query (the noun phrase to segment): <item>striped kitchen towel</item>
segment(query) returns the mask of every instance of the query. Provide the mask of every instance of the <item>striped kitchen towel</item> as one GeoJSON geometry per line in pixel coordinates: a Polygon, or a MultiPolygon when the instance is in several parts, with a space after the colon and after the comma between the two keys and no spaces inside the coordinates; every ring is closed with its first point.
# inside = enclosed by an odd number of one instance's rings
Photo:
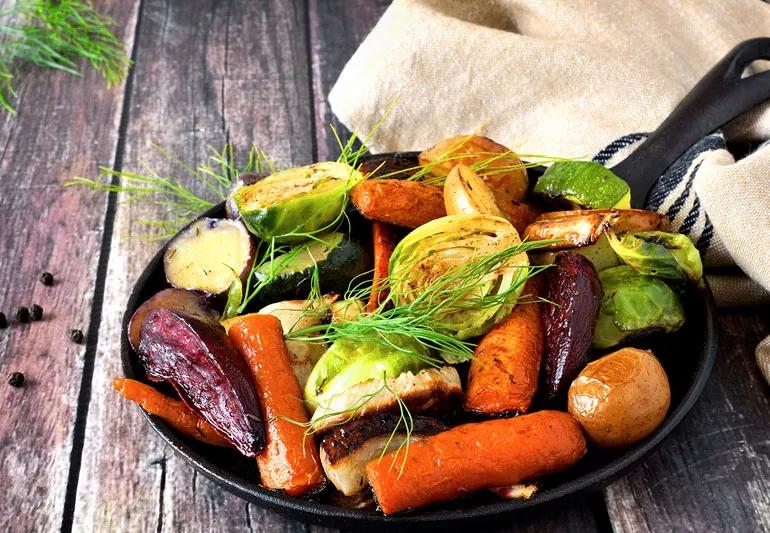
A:
{"type": "MultiPolygon", "coordinates": [[[[770,246],[770,142],[766,142],[750,155],[737,162],[728,151],[724,136],[720,131],[703,138],[678,159],[659,179],[649,196],[646,208],[667,215],[670,219],[673,230],[688,235],[701,252],[709,281],[719,306],[753,305],[770,303],[770,292],[761,286],[770,286],[767,268],[770,246]]],[[[634,133],[619,138],[597,153],[593,160],[611,168],[627,156],[646,139],[647,133],[634,133]]]]}

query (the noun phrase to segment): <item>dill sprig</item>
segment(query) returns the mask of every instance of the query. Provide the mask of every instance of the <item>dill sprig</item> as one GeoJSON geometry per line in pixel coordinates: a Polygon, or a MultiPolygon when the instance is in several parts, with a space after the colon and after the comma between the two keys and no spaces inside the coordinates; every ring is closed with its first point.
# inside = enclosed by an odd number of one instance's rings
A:
{"type": "MultiPolygon", "coordinates": [[[[409,304],[398,304],[392,300],[392,291],[374,312],[362,315],[356,320],[310,326],[290,332],[287,339],[316,343],[325,343],[343,339],[360,342],[369,341],[379,342],[391,348],[404,351],[434,366],[441,366],[444,362],[455,363],[472,359],[475,345],[468,341],[457,339],[453,332],[442,324],[442,320],[447,314],[464,310],[478,310],[498,306],[514,297],[528,279],[545,269],[549,265],[523,266],[508,266],[511,259],[519,254],[545,247],[553,241],[523,242],[500,251],[449,268],[430,283],[409,304]],[[489,274],[507,268],[522,269],[520,273],[507,289],[497,292],[478,290],[487,285],[489,274]],[[437,352],[440,357],[419,354],[394,344],[390,339],[393,334],[404,335],[417,341],[431,352],[437,352]]],[[[360,282],[346,292],[345,299],[354,299],[366,300],[371,289],[371,283],[360,282]]],[[[399,281],[399,273],[392,273],[388,281],[391,286],[399,281]]]]}
{"type": "Polygon", "coordinates": [[[12,101],[16,94],[13,85],[16,69],[20,64],[25,62],[66,72],[77,76],[81,75],[77,68],[77,60],[85,59],[103,76],[109,88],[120,84],[125,78],[131,62],[124,52],[122,44],[110,30],[115,23],[112,19],[98,13],[86,0],[20,0],[11,7],[0,12],[0,104],[6,111],[15,114],[12,101]]]}
{"type": "Polygon", "coordinates": [[[165,149],[156,145],[150,146],[173,166],[183,171],[184,180],[177,177],[162,175],[144,162],[140,160],[140,171],[118,170],[100,166],[100,176],[96,179],[75,177],[62,186],[84,186],[96,192],[110,192],[125,193],[130,201],[149,200],[166,211],[169,215],[159,220],[141,220],[136,223],[155,230],[145,236],[154,239],[165,239],[171,237],[182,227],[201,214],[226,198],[230,185],[243,174],[251,172],[262,173],[274,171],[275,167],[263,150],[251,145],[246,163],[239,167],[235,160],[235,151],[232,144],[226,144],[221,151],[211,148],[209,162],[193,167],[183,162],[165,149]],[[204,194],[195,193],[187,183],[196,183],[203,187],[204,194]]]}

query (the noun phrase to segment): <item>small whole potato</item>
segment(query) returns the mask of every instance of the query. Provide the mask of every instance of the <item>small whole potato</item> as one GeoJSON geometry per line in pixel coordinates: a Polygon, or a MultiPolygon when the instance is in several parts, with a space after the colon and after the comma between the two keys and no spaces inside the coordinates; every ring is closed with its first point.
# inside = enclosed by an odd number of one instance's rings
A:
{"type": "Polygon", "coordinates": [[[504,211],[506,205],[511,202],[520,202],[525,199],[529,183],[526,169],[520,158],[508,148],[485,137],[473,135],[462,135],[446,139],[419,154],[419,164],[430,168],[429,175],[445,178],[458,163],[469,166],[486,160],[486,168],[478,171],[479,176],[493,192],[499,205],[504,211]]]}
{"type": "Polygon", "coordinates": [[[633,348],[624,348],[589,363],[572,383],[568,392],[568,410],[577,420],[595,445],[605,448],[617,448],[631,445],[650,435],[662,422],[669,408],[671,395],[668,378],[661,364],[651,352],[633,348]]]}

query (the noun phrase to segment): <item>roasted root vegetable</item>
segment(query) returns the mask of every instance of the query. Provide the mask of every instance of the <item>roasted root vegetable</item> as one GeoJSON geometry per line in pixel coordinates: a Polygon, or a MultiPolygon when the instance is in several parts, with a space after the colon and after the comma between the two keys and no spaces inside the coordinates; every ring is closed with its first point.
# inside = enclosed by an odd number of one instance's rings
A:
{"type": "Polygon", "coordinates": [[[270,175],[252,184],[241,187],[233,193],[233,199],[242,218],[248,229],[263,240],[274,239],[278,242],[298,242],[304,239],[306,234],[330,230],[330,226],[342,216],[350,189],[354,184],[363,180],[363,176],[347,164],[339,162],[321,162],[310,165],[283,170],[270,175]]]}
{"type": "Polygon", "coordinates": [[[366,471],[377,501],[384,513],[388,515],[438,502],[450,500],[478,490],[515,484],[563,471],[577,462],[586,452],[586,443],[580,426],[570,414],[556,411],[539,411],[534,413],[513,418],[493,420],[462,425],[420,440],[411,444],[403,468],[393,467],[393,452],[369,463],[366,471]]]}
{"type": "Polygon", "coordinates": [[[160,308],[149,313],[143,323],[138,354],[150,380],[170,382],[185,401],[193,406],[198,413],[233,443],[244,456],[253,457],[263,449],[265,442],[265,433],[260,409],[250,371],[220,325],[202,321],[179,311],[160,308]]]}
{"type": "MultiPolygon", "coordinates": [[[[402,239],[392,254],[389,269],[391,280],[391,296],[396,305],[410,305],[423,295],[437,277],[444,275],[451,269],[457,271],[471,261],[509,250],[515,250],[520,241],[518,233],[508,221],[502,218],[489,215],[473,215],[463,214],[443,217],[422,225],[402,239]]],[[[471,287],[466,287],[467,281],[460,277],[452,282],[458,298],[453,302],[444,303],[445,309],[436,321],[436,326],[445,329],[461,340],[484,334],[495,324],[510,313],[523,286],[529,263],[527,254],[522,252],[507,258],[471,287]],[[483,307],[473,305],[474,299],[496,295],[505,295],[483,307]]]]}
{"type": "MultiPolygon", "coordinates": [[[[280,320],[284,335],[305,327],[318,326],[326,316],[328,307],[331,300],[316,301],[304,300],[290,300],[271,304],[259,310],[259,314],[273,315],[280,320]]],[[[286,344],[289,352],[291,367],[301,387],[304,386],[313,368],[328,347],[326,344],[291,340],[287,340],[286,344]]],[[[222,326],[229,332],[230,327],[242,319],[252,315],[248,314],[235,317],[221,321],[222,326]]]]}
{"type": "Polygon", "coordinates": [[[471,361],[464,401],[464,410],[488,416],[509,416],[528,412],[537,388],[544,347],[544,333],[541,312],[542,304],[536,301],[542,290],[542,275],[529,279],[522,294],[529,295],[530,303],[519,303],[508,317],[494,326],[482,339],[475,350],[475,358],[471,361]]]}
{"type": "Polygon", "coordinates": [[[399,399],[412,414],[427,414],[440,413],[451,409],[460,398],[462,390],[459,375],[454,367],[446,366],[439,368],[426,368],[415,373],[409,371],[403,372],[396,377],[374,379],[354,385],[334,394],[324,394],[316,398],[319,404],[312,417],[313,428],[318,432],[325,432],[333,427],[370,414],[399,412],[399,399]]]}
{"type": "Polygon", "coordinates": [[[555,240],[556,242],[547,247],[552,250],[568,249],[592,244],[609,229],[617,233],[629,231],[665,231],[668,227],[669,221],[667,216],[650,211],[635,209],[605,209],[603,210],[583,210],[550,212],[542,214],[538,219],[527,227],[524,232],[524,238],[528,240],[555,240]]]}
{"type": "Polygon", "coordinates": [[[323,438],[320,445],[320,459],[327,477],[341,493],[347,496],[355,495],[367,487],[366,464],[373,459],[398,448],[409,437],[411,442],[417,437],[433,435],[448,428],[444,424],[431,418],[418,416],[411,418],[410,435],[406,434],[407,429],[401,417],[391,414],[384,415],[364,417],[337,427],[323,438]]]}
{"type": "Polygon", "coordinates": [[[211,445],[223,447],[232,447],[230,441],[226,438],[210,424],[196,413],[182,401],[165,395],[150,386],[135,380],[123,378],[117,378],[113,380],[113,388],[123,397],[136,403],[149,414],[157,416],[163,420],[178,432],[189,437],[211,445]]]}
{"type": "Polygon", "coordinates": [[[545,339],[545,354],[543,378],[543,395],[548,403],[563,399],[570,384],[587,362],[597,316],[602,299],[602,288],[593,265],[583,256],[569,252],[564,252],[557,255],[553,267],[546,272],[547,288],[547,300],[552,303],[545,305],[544,321],[545,339]]]}
{"type": "Polygon", "coordinates": [[[604,448],[631,446],[651,434],[662,422],[669,408],[671,396],[668,378],[661,364],[651,352],[632,348],[624,348],[588,364],[570,386],[568,397],[568,410],[582,426],[592,443],[604,448]]]}
{"type": "Polygon", "coordinates": [[[301,397],[301,390],[291,368],[289,352],[284,341],[281,323],[276,317],[270,315],[252,314],[241,318],[230,327],[228,335],[247,361],[261,404],[266,427],[267,439],[264,451],[256,457],[262,484],[269,488],[282,490],[293,496],[300,496],[320,488],[324,482],[318,452],[313,437],[306,434],[303,425],[308,419],[301,397]]]}
{"type": "Polygon", "coordinates": [[[447,176],[455,165],[461,164],[473,167],[492,191],[500,204],[521,201],[525,198],[529,185],[526,168],[517,155],[509,149],[485,137],[468,135],[449,138],[422,152],[419,156],[420,165],[428,168],[430,175],[440,177],[447,176]]]}
{"type": "Polygon", "coordinates": [[[520,234],[523,234],[526,228],[537,219],[541,212],[539,208],[532,204],[527,202],[510,202],[498,204],[506,217],[520,234]]]}
{"type": "Polygon", "coordinates": [[[367,179],[380,178],[407,179],[417,172],[419,168],[415,161],[411,158],[406,157],[376,156],[370,156],[367,160],[360,165],[358,169],[367,179]]]}
{"type": "Polygon", "coordinates": [[[444,202],[447,215],[468,214],[485,214],[505,218],[504,214],[496,202],[493,192],[471,168],[465,165],[459,164],[451,170],[444,183],[444,202]]]}
{"type": "Polygon", "coordinates": [[[430,221],[446,215],[444,204],[442,188],[413,181],[390,179],[368,180],[353,187],[351,194],[351,201],[358,211],[367,219],[410,228],[416,228],[430,221]]]}
{"type": "Polygon", "coordinates": [[[157,308],[165,308],[179,310],[190,316],[194,316],[200,320],[215,323],[219,318],[219,313],[208,306],[205,298],[199,294],[188,290],[169,288],[160,291],[140,305],[132,316],[128,328],[128,339],[132,348],[137,351],[140,345],[142,324],[149,313],[157,308]]]}
{"type": "Polygon", "coordinates": [[[387,281],[389,260],[398,240],[394,228],[388,224],[374,221],[372,224],[372,230],[374,258],[374,268],[373,273],[372,288],[367,306],[367,311],[374,312],[387,297],[388,293],[387,281]]]}
{"type": "Polygon", "coordinates": [[[170,241],[164,254],[164,270],[168,283],[175,288],[200,291],[205,294],[216,295],[226,292],[236,276],[245,279],[251,267],[254,257],[255,247],[250,235],[241,222],[233,220],[208,218],[201,218],[188,226],[170,241]]]}

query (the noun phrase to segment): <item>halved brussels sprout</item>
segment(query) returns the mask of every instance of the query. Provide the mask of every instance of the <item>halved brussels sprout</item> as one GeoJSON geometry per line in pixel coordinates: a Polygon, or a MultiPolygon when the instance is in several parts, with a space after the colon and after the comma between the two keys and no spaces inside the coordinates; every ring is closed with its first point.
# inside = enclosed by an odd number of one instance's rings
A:
{"type": "Polygon", "coordinates": [[[415,373],[429,365],[424,360],[428,350],[418,342],[403,335],[392,334],[385,337],[387,342],[377,339],[355,341],[343,339],[335,341],[316,363],[305,385],[304,396],[310,410],[314,410],[318,405],[316,401],[318,395],[323,394],[328,397],[343,393],[351,386],[371,380],[396,377],[404,372],[410,371],[415,373]]]}
{"type": "Polygon", "coordinates": [[[681,280],[686,278],[695,283],[701,283],[703,270],[700,254],[686,235],[656,231],[630,232],[617,237],[611,232],[607,233],[610,245],[621,260],[641,274],[670,279],[681,280]]]}
{"type": "Polygon", "coordinates": [[[397,305],[409,305],[421,298],[423,305],[433,307],[440,304],[445,306],[436,312],[435,321],[436,325],[452,333],[460,340],[483,334],[497,322],[509,314],[521,291],[528,271],[529,261],[526,253],[515,254],[492,270],[465,280],[462,276],[445,276],[450,270],[461,273],[461,267],[516,246],[521,243],[517,230],[506,220],[496,216],[462,214],[439,218],[421,226],[410,233],[396,247],[390,259],[389,272],[391,297],[397,305]],[[437,280],[444,285],[440,294],[433,294],[439,299],[448,293],[459,295],[451,304],[427,300],[426,292],[437,280]],[[483,306],[475,304],[483,297],[487,300],[483,306]],[[506,295],[498,300],[488,297],[496,295],[506,295]]]}
{"type": "Polygon", "coordinates": [[[296,233],[313,233],[328,228],[339,217],[343,210],[348,197],[348,192],[353,185],[363,180],[362,174],[345,163],[335,162],[322,162],[302,167],[291,168],[273,174],[250,185],[246,185],[233,192],[233,200],[246,226],[259,237],[265,240],[275,238],[277,242],[292,242],[304,239],[296,233]]]}
{"type": "Polygon", "coordinates": [[[662,281],[654,277],[642,275],[627,264],[601,271],[599,277],[604,295],[597,320],[592,344],[596,348],[609,348],[636,337],[655,332],[672,332],[677,330],[686,322],[682,305],[676,293],[662,281]]]}

